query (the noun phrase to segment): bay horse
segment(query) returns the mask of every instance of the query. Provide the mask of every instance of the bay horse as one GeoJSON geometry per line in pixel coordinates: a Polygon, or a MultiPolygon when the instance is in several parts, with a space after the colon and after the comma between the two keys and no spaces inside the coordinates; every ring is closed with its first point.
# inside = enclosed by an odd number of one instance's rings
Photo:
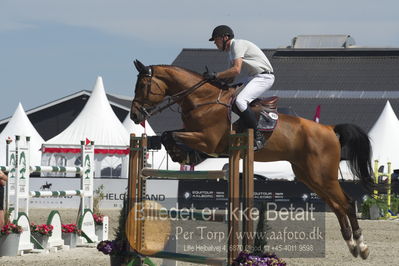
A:
{"type": "MultiPolygon", "coordinates": [[[[360,254],[361,258],[366,259],[369,254],[369,250],[363,239],[362,232],[357,221],[354,201],[343,191],[338,181],[339,164],[342,157],[349,161],[349,166],[353,174],[358,177],[365,188],[370,192],[375,188],[371,163],[371,146],[367,134],[354,124],[324,125],[303,118],[283,114],[279,114],[278,123],[264,148],[254,153],[254,160],[260,162],[267,162],[284,160],[290,162],[297,180],[302,182],[328,204],[337,217],[343,238],[346,242],[352,255],[356,257],[360,254]]],[[[169,132],[170,137],[178,143],[187,145],[191,148],[207,154],[226,154],[228,145],[228,137],[231,126],[228,113],[230,102],[235,90],[234,88],[222,89],[218,86],[207,81],[199,74],[179,67],[166,65],[156,65],[146,66],[135,59],[135,65],[139,73],[135,89],[135,94],[131,109],[131,118],[136,124],[145,120],[150,116],[166,108],[159,107],[166,97],[172,100],[167,106],[177,102],[181,109],[181,116],[184,123],[184,130],[169,132]]],[[[185,158],[181,156],[175,149],[165,146],[174,161],[183,162],[185,158]]]]}

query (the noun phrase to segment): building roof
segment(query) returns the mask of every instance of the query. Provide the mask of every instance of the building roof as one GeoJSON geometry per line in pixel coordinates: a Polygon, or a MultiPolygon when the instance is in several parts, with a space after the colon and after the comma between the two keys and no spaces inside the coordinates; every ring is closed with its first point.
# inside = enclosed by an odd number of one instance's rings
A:
{"type": "MultiPolygon", "coordinates": [[[[326,124],[355,123],[368,132],[384,108],[387,100],[389,100],[395,113],[399,114],[399,48],[346,48],[324,49],[302,49],[283,48],[279,49],[262,49],[269,59],[274,69],[276,80],[272,88],[264,96],[276,95],[280,97],[279,107],[290,107],[297,115],[312,120],[317,106],[321,104],[321,115],[320,122],[326,124]]],[[[173,63],[174,65],[189,69],[200,73],[204,72],[206,66],[212,71],[223,71],[228,65],[227,54],[214,49],[183,49],[173,63]]],[[[155,120],[152,124],[156,132],[155,120]]]]}
{"type": "Polygon", "coordinates": [[[341,34],[339,35],[298,35],[297,37],[293,38],[291,47],[296,48],[341,48],[353,46],[355,43],[354,39],[349,35],[341,34]]]}
{"type": "MultiPolygon", "coordinates": [[[[399,49],[379,48],[348,48],[344,49],[262,49],[270,61],[273,67],[276,79],[274,84],[272,90],[286,90],[295,91],[299,90],[312,91],[342,91],[340,90],[373,92],[398,91],[399,89],[399,49]]],[[[204,72],[206,65],[212,71],[223,71],[227,66],[227,54],[214,49],[183,49],[176,59],[174,60],[173,65],[183,67],[200,73],[204,72]]]]}
{"type": "MultiPolygon", "coordinates": [[[[280,98],[278,105],[281,106],[288,106],[295,110],[295,112],[298,116],[313,120],[317,106],[321,105],[320,119],[320,123],[325,124],[333,125],[345,123],[351,123],[359,126],[367,132],[371,129],[374,124],[383,110],[388,99],[352,99],[342,98],[344,99],[336,98],[280,98]]],[[[390,99],[392,106],[395,106],[395,112],[399,115],[399,99],[390,99]]]]}

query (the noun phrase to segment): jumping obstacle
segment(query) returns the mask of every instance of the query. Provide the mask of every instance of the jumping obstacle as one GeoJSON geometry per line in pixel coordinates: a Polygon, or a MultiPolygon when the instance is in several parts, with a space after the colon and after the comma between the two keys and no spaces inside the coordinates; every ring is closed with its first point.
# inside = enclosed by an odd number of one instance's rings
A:
{"type": "MultiPolygon", "coordinates": [[[[374,169],[375,183],[378,184],[380,180],[378,179],[381,177],[386,177],[387,179],[387,189],[386,193],[387,201],[387,212],[385,216],[387,218],[396,218],[397,216],[392,215],[391,212],[391,208],[392,188],[392,178],[393,170],[392,172],[391,162],[387,162],[387,173],[380,172],[379,169],[379,161],[375,159],[374,164],[374,169]]],[[[373,193],[374,198],[378,198],[379,196],[379,192],[378,190],[374,190],[374,195],[373,193]]]]}
{"type": "MultiPolygon", "coordinates": [[[[38,197],[55,197],[76,196],[80,196],[80,214],[77,224],[79,229],[82,230],[82,236],[77,238],[77,244],[94,243],[98,241],[95,231],[95,223],[92,212],[93,208],[93,198],[94,176],[93,166],[94,164],[94,145],[93,141],[90,145],[85,145],[84,141],[81,142],[82,162],[82,167],[40,166],[30,166],[30,137],[26,137],[25,141],[21,141],[20,135],[15,137],[15,150],[10,150],[10,141],[7,141],[6,150],[7,154],[6,158],[7,166],[0,166],[0,169],[9,172],[7,186],[7,209],[12,210],[11,215],[11,220],[24,228],[21,237],[19,250],[29,250],[33,249],[33,244],[36,240],[31,236],[29,218],[29,198],[38,197]],[[77,190],[43,191],[29,191],[29,180],[30,174],[35,172],[46,173],[72,173],[81,175],[81,189],[77,190]]],[[[53,234],[49,239],[49,247],[57,247],[62,246],[64,242],[61,237],[62,232],[60,215],[56,210],[50,213],[47,223],[53,225],[53,234]]]]}
{"type": "MultiPolygon", "coordinates": [[[[177,171],[157,170],[144,168],[145,162],[145,155],[147,151],[147,139],[144,134],[142,137],[136,137],[132,134],[130,140],[130,154],[129,169],[128,192],[128,201],[126,217],[130,216],[137,206],[143,205],[146,194],[145,187],[145,181],[147,177],[163,179],[223,179],[228,180],[228,190],[229,204],[225,211],[228,213],[223,216],[227,218],[228,227],[227,258],[217,258],[161,251],[148,255],[150,257],[154,257],[182,261],[212,265],[230,264],[239,255],[239,239],[236,237],[239,232],[239,219],[236,215],[232,215],[233,210],[253,209],[253,192],[254,188],[253,177],[253,130],[249,129],[248,133],[237,134],[233,131],[230,132],[229,145],[229,171],[177,171]],[[239,168],[240,154],[243,159],[242,195],[240,198],[240,187],[239,168]],[[240,209],[240,201],[242,204],[242,209],[240,209]]],[[[144,219],[134,219],[132,222],[128,220],[126,227],[126,235],[130,245],[127,249],[132,249],[142,254],[144,250],[145,234],[144,225],[144,219]]],[[[242,227],[243,235],[242,250],[253,250],[254,239],[249,237],[249,232],[253,233],[253,221],[251,215],[243,215],[242,227]]]]}

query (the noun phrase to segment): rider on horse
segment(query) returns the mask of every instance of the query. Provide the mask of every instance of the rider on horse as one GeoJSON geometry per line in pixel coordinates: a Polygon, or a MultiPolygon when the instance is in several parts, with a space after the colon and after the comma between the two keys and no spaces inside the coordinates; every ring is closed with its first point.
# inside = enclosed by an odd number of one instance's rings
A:
{"type": "Polygon", "coordinates": [[[274,80],[273,69],[269,61],[261,49],[251,42],[246,40],[234,39],[234,34],[232,29],[228,26],[224,25],[220,25],[215,28],[209,41],[213,41],[219,50],[228,53],[229,61],[231,67],[224,71],[216,73],[204,72],[204,77],[210,80],[219,79],[227,80],[231,81],[239,75],[243,78],[237,82],[243,83],[243,88],[237,97],[235,102],[238,109],[240,117],[243,122],[242,125],[247,128],[253,128],[255,133],[255,141],[254,150],[259,150],[263,148],[265,140],[264,136],[261,132],[257,130],[257,118],[255,114],[249,106],[250,103],[273,86],[274,80]]]}

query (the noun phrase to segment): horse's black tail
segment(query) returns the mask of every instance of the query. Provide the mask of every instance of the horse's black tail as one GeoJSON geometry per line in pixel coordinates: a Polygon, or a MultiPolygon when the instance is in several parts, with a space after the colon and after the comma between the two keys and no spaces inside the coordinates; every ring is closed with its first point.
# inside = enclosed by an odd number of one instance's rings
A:
{"type": "Polygon", "coordinates": [[[367,134],[359,127],[355,125],[351,124],[339,124],[334,127],[334,132],[338,135],[341,147],[341,160],[349,160],[349,166],[353,175],[357,176],[360,180],[365,189],[370,193],[375,189],[377,189],[377,186],[374,181],[374,175],[372,166],[371,161],[372,150],[369,138],[367,134]]]}

